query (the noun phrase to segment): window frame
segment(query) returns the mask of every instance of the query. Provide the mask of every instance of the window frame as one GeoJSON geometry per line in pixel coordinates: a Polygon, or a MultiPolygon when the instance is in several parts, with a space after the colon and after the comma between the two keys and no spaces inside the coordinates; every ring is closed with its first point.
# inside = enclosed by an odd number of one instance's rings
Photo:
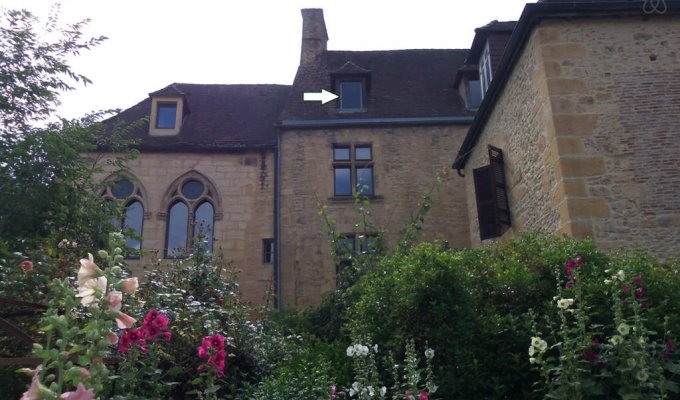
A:
{"type": "Polygon", "coordinates": [[[273,264],[276,256],[275,241],[273,238],[269,238],[265,239],[262,239],[262,264],[266,265],[273,264]]]}
{"type": "Polygon", "coordinates": [[[206,203],[210,205],[210,209],[212,220],[207,225],[205,233],[208,244],[206,250],[209,254],[214,251],[215,237],[215,223],[221,216],[219,201],[215,187],[209,180],[200,174],[195,172],[190,172],[175,180],[169,187],[162,203],[166,205],[165,213],[159,214],[165,221],[165,227],[164,258],[169,259],[178,259],[191,252],[191,248],[197,243],[199,224],[197,220],[197,214],[206,203]],[[176,251],[180,246],[173,248],[169,247],[170,232],[171,228],[172,209],[179,201],[187,207],[188,211],[186,229],[186,241],[184,249],[186,252],[176,251]],[[187,195],[184,190],[184,186],[193,181],[198,181],[203,186],[201,194],[196,195],[187,195]]]}
{"type": "Polygon", "coordinates": [[[173,130],[176,128],[177,123],[177,119],[178,105],[176,101],[159,101],[156,105],[156,116],[155,127],[156,129],[173,130]],[[161,110],[166,108],[170,108],[171,106],[174,111],[172,121],[172,126],[160,126],[161,117],[162,115],[161,110]]]}
{"type": "Polygon", "coordinates": [[[367,110],[366,103],[367,88],[366,87],[366,79],[362,77],[347,77],[343,78],[337,78],[338,97],[339,95],[338,104],[338,111],[345,113],[360,112],[364,112],[367,110]],[[343,85],[347,84],[357,84],[359,87],[359,107],[344,107],[344,101],[345,100],[343,86],[343,85]]]}
{"type": "Polygon", "coordinates": [[[489,42],[487,41],[484,48],[479,60],[479,73],[480,79],[481,99],[483,100],[493,78],[493,73],[491,67],[491,58],[490,51],[489,42]]]}
{"type": "Polygon", "coordinates": [[[126,247],[133,249],[136,252],[125,255],[125,259],[140,259],[143,245],[144,220],[148,218],[147,208],[145,199],[146,197],[142,186],[136,178],[130,176],[117,174],[109,177],[104,181],[106,186],[103,190],[100,195],[120,207],[120,214],[110,221],[115,230],[125,231],[125,222],[127,215],[128,208],[136,202],[140,204],[141,208],[141,214],[139,222],[139,239],[127,236],[125,238],[126,247]],[[132,186],[130,193],[120,196],[114,193],[117,183],[123,181],[129,182],[132,186]],[[127,246],[128,240],[133,240],[138,242],[139,249],[135,249],[127,246]]]}
{"type": "Polygon", "coordinates": [[[373,145],[369,143],[343,144],[333,144],[333,163],[332,167],[333,171],[333,196],[337,198],[351,198],[357,195],[370,198],[375,196],[375,182],[373,145]],[[370,170],[370,184],[367,192],[365,192],[358,187],[359,181],[359,170],[363,169],[370,170]],[[338,170],[349,170],[349,186],[348,190],[342,191],[338,191],[338,170]],[[338,160],[336,157],[336,149],[349,149],[349,160],[338,160]],[[369,148],[369,158],[365,159],[357,159],[357,150],[369,148]]]}

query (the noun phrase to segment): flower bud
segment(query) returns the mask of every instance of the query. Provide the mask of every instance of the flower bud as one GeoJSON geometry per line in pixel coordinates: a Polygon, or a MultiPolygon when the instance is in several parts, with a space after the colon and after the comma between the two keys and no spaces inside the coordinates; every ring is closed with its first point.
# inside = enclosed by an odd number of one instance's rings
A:
{"type": "Polygon", "coordinates": [[[120,247],[116,247],[115,249],[114,247],[113,254],[116,255],[121,255],[122,253],[122,249],[120,247]]]}
{"type": "Polygon", "coordinates": [[[99,257],[103,259],[107,259],[108,257],[108,253],[104,250],[99,250],[97,254],[98,254],[99,257]]]}
{"type": "Polygon", "coordinates": [[[113,260],[115,264],[118,264],[123,262],[124,258],[122,255],[118,254],[119,255],[115,255],[113,260]]]}
{"type": "Polygon", "coordinates": [[[112,273],[116,274],[120,274],[122,271],[122,270],[119,266],[115,266],[111,268],[112,273]]]}

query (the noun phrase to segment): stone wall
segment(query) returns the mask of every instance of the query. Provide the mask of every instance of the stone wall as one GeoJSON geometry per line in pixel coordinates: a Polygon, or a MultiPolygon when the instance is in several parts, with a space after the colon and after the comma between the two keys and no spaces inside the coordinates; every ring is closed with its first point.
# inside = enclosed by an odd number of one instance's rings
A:
{"type": "Polygon", "coordinates": [[[516,235],[520,231],[529,229],[552,233],[559,228],[559,204],[555,195],[558,190],[558,184],[555,174],[556,153],[551,148],[552,139],[549,130],[551,109],[547,97],[545,72],[541,57],[540,47],[544,39],[539,28],[531,37],[512,73],[489,118],[467,163],[464,171],[470,224],[470,240],[474,247],[480,244],[479,228],[473,179],[473,169],[489,164],[487,146],[491,145],[500,148],[504,153],[506,180],[512,224],[500,239],[505,240],[516,235]]]}
{"type": "Polygon", "coordinates": [[[559,147],[563,178],[571,182],[568,194],[570,204],[563,217],[566,223],[581,225],[583,230],[594,237],[597,245],[604,248],[631,247],[638,244],[662,257],[680,255],[680,141],[677,136],[680,128],[680,19],[676,15],[634,18],[613,18],[594,20],[554,21],[544,27],[552,39],[549,47],[559,53],[572,49],[555,65],[550,78],[566,84],[568,91],[550,91],[552,105],[555,115],[555,132],[566,145],[559,147]]]}
{"type": "Polygon", "coordinates": [[[680,141],[677,136],[680,126],[680,21],[671,15],[634,18],[618,18],[545,20],[535,29],[495,107],[465,170],[473,244],[479,244],[471,169],[486,163],[486,144],[502,148],[506,157],[506,177],[509,187],[513,226],[502,238],[513,236],[520,230],[534,229],[580,237],[592,236],[597,245],[603,249],[641,245],[661,257],[680,256],[680,141]]]}
{"type": "MultiPolygon", "coordinates": [[[[287,307],[294,306],[303,307],[318,303],[323,293],[334,288],[336,270],[317,209],[317,200],[327,204],[329,213],[336,221],[340,232],[351,234],[358,215],[353,211],[353,200],[334,198],[333,144],[372,144],[375,197],[371,201],[370,209],[373,223],[386,231],[388,249],[393,249],[405,224],[416,210],[425,190],[432,185],[438,172],[443,170],[450,173],[451,153],[459,147],[468,126],[422,127],[367,128],[289,131],[282,133],[281,161],[282,181],[281,206],[281,236],[282,304],[287,307]]],[[[469,241],[464,189],[457,177],[449,174],[441,190],[433,196],[432,208],[426,218],[420,238],[424,240],[447,240],[452,247],[469,247],[469,241]]]]}
{"type": "MultiPolygon", "coordinates": [[[[244,299],[254,303],[261,303],[265,292],[271,289],[273,282],[273,264],[264,265],[262,261],[262,239],[273,238],[274,182],[274,151],[252,151],[236,154],[203,154],[189,153],[179,154],[143,153],[135,160],[129,161],[129,171],[141,185],[145,194],[142,249],[146,254],[139,260],[129,260],[129,264],[137,275],[141,275],[143,266],[155,259],[163,257],[166,233],[166,215],[169,204],[164,204],[164,198],[168,189],[176,179],[188,173],[196,172],[207,178],[215,187],[219,197],[219,204],[214,225],[214,252],[222,252],[226,260],[231,261],[239,274],[238,278],[244,299]]],[[[100,177],[106,179],[107,173],[100,177]]]]}

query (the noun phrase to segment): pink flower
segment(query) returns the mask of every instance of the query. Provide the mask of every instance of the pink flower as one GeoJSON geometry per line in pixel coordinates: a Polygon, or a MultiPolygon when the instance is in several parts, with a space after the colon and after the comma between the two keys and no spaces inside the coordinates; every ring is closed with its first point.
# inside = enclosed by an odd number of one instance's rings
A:
{"type": "Polygon", "coordinates": [[[118,343],[119,339],[115,332],[110,331],[107,335],[107,341],[110,345],[114,345],[118,343]]]}
{"type": "Polygon", "coordinates": [[[80,262],[81,266],[78,272],[78,283],[81,287],[85,282],[97,277],[101,272],[98,266],[94,262],[92,253],[88,253],[88,259],[81,259],[80,262]]]}
{"type": "Polygon", "coordinates": [[[203,346],[199,346],[198,351],[198,356],[203,359],[208,358],[208,353],[205,347],[203,346]]]}
{"type": "Polygon", "coordinates": [[[22,262],[21,266],[23,270],[23,271],[27,272],[33,270],[33,264],[31,261],[27,260],[22,262]]]}
{"type": "Polygon", "coordinates": [[[640,300],[643,296],[644,294],[644,290],[642,286],[638,288],[637,288],[634,293],[634,297],[636,300],[640,300]]]}
{"type": "Polygon", "coordinates": [[[152,324],[154,326],[161,330],[166,330],[169,323],[169,318],[164,314],[158,314],[158,315],[152,324]]]}
{"type": "Polygon", "coordinates": [[[41,386],[40,381],[40,373],[42,369],[42,365],[39,365],[34,372],[31,384],[28,390],[24,392],[20,400],[40,400],[40,390],[41,386]]]}
{"type": "Polygon", "coordinates": [[[676,347],[673,341],[668,339],[665,345],[667,350],[671,352],[674,352],[676,349],[676,347]]]}
{"type": "Polygon", "coordinates": [[[579,266],[583,264],[583,257],[579,255],[579,256],[576,257],[576,264],[579,266]]]}
{"type": "Polygon", "coordinates": [[[420,392],[419,395],[419,400],[429,400],[428,394],[425,392],[420,392]]]}
{"type": "Polygon", "coordinates": [[[218,349],[223,349],[224,347],[224,337],[221,335],[217,334],[212,336],[209,338],[212,347],[218,349]]]}
{"type": "Polygon", "coordinates": [[[121,329],[131,328],[137,320],[121,312],[118,312],[118,314],[115,319],[118,326],[121,329]]]}
{"type": "Polygon", "coordinates": [[[122,292],[118,291],[111,291],[107,294],[106,298],[109,308],[110,311],[115,312],[120,312],[120,311],[122,304],[122,292]]]}
{"type": "Polygon", "coordinates": [[[121,281],[121,291],[127,294],[134,294],[139,286],[138,280],[137,276],[132,278],[128,278],[121,281]]]}
{"type": "Polygon", "coordinates": [[[80,367],[80,377],[81,379],[85,379],[89,377],[90,375],[90,373],[88,369],[80,367]]]}
{"type": "Polygon", "coordinates": [[[100,277],[96,278],[90,279],[80,284],[77,296],[82,298],[81,302],[84,306],[88,306],[94,303],[97,299],[97,293],[105,293],[107,286],[107,281],[106,277],[100,277]]]}
{"type": "Polygon", "coordinates": [[[75,392],[68,392],[61,394],[60,398],[67,400],[94,400],[94,393],[93,389],[86,389],[81,382],[79,383],[75,392]]]}
{"type": "Polygon", "coordinates": [[[163,332],[163,336],[164,340],[169,341],[171,338],[171,332],[163,332]]]}

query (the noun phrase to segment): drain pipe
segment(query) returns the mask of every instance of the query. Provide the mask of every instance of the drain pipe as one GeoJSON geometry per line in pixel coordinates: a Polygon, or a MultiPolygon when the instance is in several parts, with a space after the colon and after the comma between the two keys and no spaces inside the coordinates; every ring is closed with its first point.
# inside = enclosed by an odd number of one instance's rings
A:
{"type": "Polygon", "coordinates": [[[276,309],[281,309],[282,305],[281,300],[281,264],[280,257],[281,249],[280,206],[281,165],[281,132],[279,129],[277,137],[277,142],[275,154],[275,158],[274,203],[274,279],[275,305],[276,309]]]}

